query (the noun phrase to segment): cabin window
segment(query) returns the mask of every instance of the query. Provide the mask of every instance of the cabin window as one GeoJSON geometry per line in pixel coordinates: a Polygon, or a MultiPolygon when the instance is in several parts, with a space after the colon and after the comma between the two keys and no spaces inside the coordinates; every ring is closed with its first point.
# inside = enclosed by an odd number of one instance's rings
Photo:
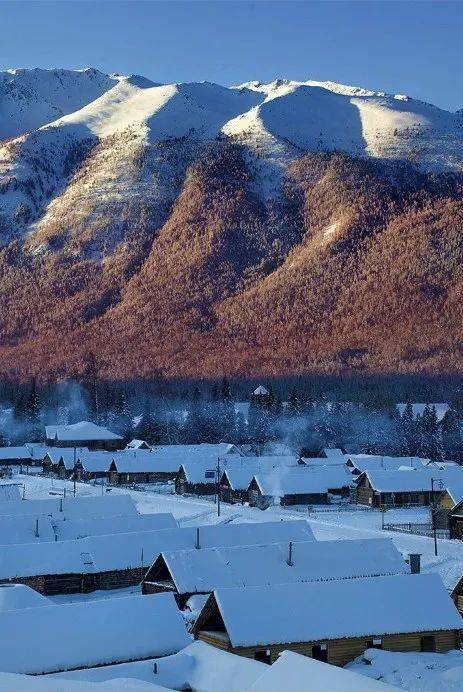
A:
{"type": "Polygon", "coordinates": [[[421,651],[424,652],[436,652],[435,637],[434,635],[428,635],[430,636],[425,636],[421,637],[421,651]]]}
{"type": "Polygon", "coordinates": [[[314,645],[312,648],[312,658],[319,661],[326,662],[328,661],[328,648],[326,644],[322,644],[320,645],[314,645]]]}
{"type": "Polygon", "coordinates": [[[367,648],[371,648],[382,649],[383,647],[381,638],[375,638],[373,639],[368,641],[367,644],[367,648]]]}
{"type": "Polygon", "coordinates": [[[264,663],[265,663],[270,665],[271,661],[271,653],[269,649],[265,649],[267,650],[259,650],[254,652],[254,660],[264,663]]]}

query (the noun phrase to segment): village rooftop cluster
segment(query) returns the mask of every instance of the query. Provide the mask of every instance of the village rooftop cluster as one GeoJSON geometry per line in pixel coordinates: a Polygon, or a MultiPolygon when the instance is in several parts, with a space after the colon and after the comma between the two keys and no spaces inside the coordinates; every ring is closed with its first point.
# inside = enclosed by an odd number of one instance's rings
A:
{"type": "MultiPolygon", "coordinates": [[[[459,543],[463,536],[463,467],[451,460],[350,453],[340,449],[322,449],[317,457],[303,456],[282,448],[250,448],[230,440],[212,444],[156,445],[137,438],[126,444],[122,436],[90,421],[68,425],[46,425],[44,440],[0,449],[0,689],[55,690],[64,679],[68,688],[103,690],[110,684],[131,690],[143,680],[147,690],[195,690],[205,692],[360,690],[379,692],[397,688],[355,673],[374,651],[448,656],[458,653],[463,625],[463,574],[445,586],[439,574],[421,571],[419,552],[400,552],[389,536],[316,541],[309,517],[314,507],[357,513],[381,513],[385,530],[421,535],[435,541],[442,538],[459,543]],[[184,521],[170,512],[141,513],[134,499],[156,493],[179,504],[200,498],[210,509],[184,521]],[[408,526],[388,524],[388,513],[403,508],[429,509],[429,522],[408,526]],[[254,513],[249,522],[221,519],[221,507],[245,508],[254,513]],[[31,497],[32,481],[51,484],[48,496],[31,497]]],[[[266,398],[268,391],[259,386],[253,396],[266,398]]]]}

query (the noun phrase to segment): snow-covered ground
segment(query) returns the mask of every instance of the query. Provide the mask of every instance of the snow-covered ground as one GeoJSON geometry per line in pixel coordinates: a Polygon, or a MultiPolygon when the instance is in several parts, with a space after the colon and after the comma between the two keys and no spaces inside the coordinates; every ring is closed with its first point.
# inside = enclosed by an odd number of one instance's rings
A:
{"type": "Polygon", "coordinates": [[[453,651],[445,654],[427,653],[398,653],[371,649],[346,666],[350,670],[411,692],[461,692],[463,688],[463,652],[453,651]]]}

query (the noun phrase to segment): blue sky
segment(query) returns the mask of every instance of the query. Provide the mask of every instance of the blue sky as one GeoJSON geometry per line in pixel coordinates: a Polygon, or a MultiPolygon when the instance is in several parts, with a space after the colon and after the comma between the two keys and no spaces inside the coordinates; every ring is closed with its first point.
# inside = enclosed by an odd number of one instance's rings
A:
{"type": "Polygon", "coordinates": [[[405,93],[450,109],[463,108],[463,83],[461,75],[463,52],[463,3],[439,1],[429,2],[296,2],[236,1],[196,2],[82,1],[37,2],[0,0],[0,69],[11,67],[61,67],[72,68],[93,66],[107,72],[138,73],[160,82],[208,80],[232,85],[251,79],[270,80],[276,77],[326,79],[393,92],[405,93]]]}

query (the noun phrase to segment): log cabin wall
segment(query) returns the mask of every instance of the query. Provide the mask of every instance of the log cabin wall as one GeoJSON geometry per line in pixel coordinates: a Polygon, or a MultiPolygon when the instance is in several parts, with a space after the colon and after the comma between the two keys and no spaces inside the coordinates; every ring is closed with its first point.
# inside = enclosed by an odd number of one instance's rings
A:
{"type": "Polygon", "coordinates": [[[327,662],[335,665],[342,666],[353,660],[364,652],[367,648],[371,648],[373,639],[382,639],[382,649],[390,651],[403,652],[418,652],[422,651],[423,638],[434,637],[434,651],[439,652],[445,652],[460,647],[460,636],[458,631],[452,631],[427,632],[389,635],[372,635],[368,637],[283,644],[233,648],[223,632],[200,631],[197,635],[198,639],[222,649],[252,659],[259,658],[259,654],[266,651],[270,652],[269,662],[274,663],[282,651],[288,650],[311,657],[313,656],[313,648],[322,645],[327,645],[326,656],[327,662]]]}

